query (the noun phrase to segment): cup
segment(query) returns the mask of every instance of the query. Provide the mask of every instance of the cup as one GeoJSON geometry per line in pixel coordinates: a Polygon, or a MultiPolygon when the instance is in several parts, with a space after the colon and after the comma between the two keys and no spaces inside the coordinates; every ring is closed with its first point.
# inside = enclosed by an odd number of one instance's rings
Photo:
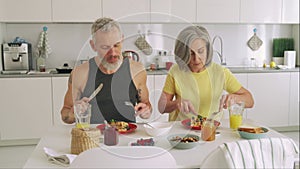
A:
{"type": "Polygon", "coordinates": [[[74,107],[74,111],[76,122],[76,128],[85,129],[83,130],[88,130],[90,127],[91,109],[91,105],[89,104],[75,104],[74,107]]]}
{"type": "Polygon", "coordinates": [[[208,119],[204,121],[201,128],[201,139],[204,141],[211,141],[215,140],[216,129],[217,127],[216,125],[215,127],[214,120],[210,119],[208,119]]]}
{"type": "Polygon", "coordinates": [[[46,70],[45,65],[39,65],[39,71],[41,72],[45,72],[46,70]]]}
{"type": "Polygon", "coordinates": [[[166,62],[166,70],[169,70],[173,64],[173,62],[166,62]]]}
{"type": "Polygon", "coordinates": [[[244,102],[240,102],[238,103],[234,103],[230,104],[229,108],[230,120],[230,128],[236,130],[241,124],[242,126],[243,120],[243,113],[245,105],[245,103],[244,102]]]}

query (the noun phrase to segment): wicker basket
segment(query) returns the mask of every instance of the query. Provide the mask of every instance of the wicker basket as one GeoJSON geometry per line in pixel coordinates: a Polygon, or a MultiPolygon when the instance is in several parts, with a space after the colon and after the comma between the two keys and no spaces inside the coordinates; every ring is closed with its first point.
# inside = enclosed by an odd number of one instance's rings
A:
{"type": "Polygon", "coordinates": [[[88,129],[90,130],[84,130],[77,128],[73,128],[71,134],[72,134],[71,147],[71,154],[79,154],[84,151],[92,148],[99,147],[101,133],[99,129],[93,128],[88,129]]]}

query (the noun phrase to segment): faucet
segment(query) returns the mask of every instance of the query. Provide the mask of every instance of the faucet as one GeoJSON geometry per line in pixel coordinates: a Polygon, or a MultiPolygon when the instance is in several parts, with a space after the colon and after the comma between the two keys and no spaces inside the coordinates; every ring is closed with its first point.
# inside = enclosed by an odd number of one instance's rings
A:
{"type": "Polygon", "coordinates": [[[219,57],[220,61],[221,61],[221,65],[226,65],[226,60],[224,55],[223,54],[223,41],[221,37],[217,35],[213,38],[212,45],[214,45],[215,40],[218,39],[219,39],[220,43],[220,52],[216,50],[213,51],[216,52],[219,57]]]}

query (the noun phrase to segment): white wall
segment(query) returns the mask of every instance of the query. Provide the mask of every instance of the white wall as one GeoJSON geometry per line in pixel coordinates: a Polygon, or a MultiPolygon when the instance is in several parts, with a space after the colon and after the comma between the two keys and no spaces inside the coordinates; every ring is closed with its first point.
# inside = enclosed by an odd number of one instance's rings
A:
{"type": "MultiPolygon", "coordinates": [[[[216,35],[220,35],[223,39],[223,52],[226,58],[228,65],[247,65],[249,60],[252,56],[256,57],[258,65],[262,65],[264,60],[268,63],[270,62],[272,54],[272,38],[285,37],[293,37],[293,25],[267,24],[259,24],[255,25],[243,24],[200,24],[207,28],[212,38],[216,35]],[[254,52],[247,46],[247,42],[253,34],[253,29],[257,27],[257,35],[263,40],[263,45],[258,51],[254,52]]],[[[33,50],[35,50],[40,33],[45,25],[48,27],[48,32],[50,44],[53,52],[46,60],[47,68],[53,68],[61,66],[64,62],[68,62],[72,66],[76,65],[77,60],[85,59],[94,55],[89,46],[88,41],[90,37],[90,28],[91,24],[10,24],[5,24],[5,29],[1,28],[4,24],[0,28],[0,33],[3,32],[2,36],[5,42],[11,42],[14,38],[18,36],[27,40],[33,45],[33,50]]],[[[152,46],[154,50],[154,54],[147,56],[138,51],[142,62],[147,66],[152,62],[158,50],[164,50],[173,51],[175,39],[180,30],[187,26],[189,24],[122,24],[125,37],[123,50],[139,50],[133,43],[140,34],[137,32],[146,33],[146,38],[152,46]]],[[[216,43],[215,49],[219,49],[219,43],[216,43]]],[[[216,58],[215,61],[220,62],[216,58]]]]}

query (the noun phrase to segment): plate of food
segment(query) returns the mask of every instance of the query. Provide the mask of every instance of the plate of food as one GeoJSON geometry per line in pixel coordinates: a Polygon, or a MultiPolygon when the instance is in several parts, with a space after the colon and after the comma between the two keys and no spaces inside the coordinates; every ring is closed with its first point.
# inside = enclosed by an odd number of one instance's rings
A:
{"type": "MultiPolygon", "coordinates": [[[[110,124],[110,125],[115,127],[117,131],[121,134],[125,134],[130,133],[135,131],[137,127],[137,125],[130,123],[122,121],[112,121],[108,123],[110,124]]],[[[105,129],[105,124],[101,124],[96,127],[102,131],[105,129]]]]}
{"type": "MultiPolygon", "coordinates": [[[[201,126],[206,119],[205,116],[203,119],[202,116],[199,115],[197,118],[193,117],[188,119],[182,120],[181,123],[182,125],[189,129],[196,130],[201,130],[201,126]]],[[[220,122],[216,121],[214,121],[215,125],[218,126],[220,125],[220,122]]]]}
{"type": "Polygon", "coordinates": [[[190,134],[172,134],[174,135],[169,135],[167,138],[172,147],[179,149],[188,149],[196,147],[201,141],[200,142],[200,137],[198,135],[190,134]]]}
{"type": "Polygon", "coordinates": [[[238,129],[239,134],[242,138],[249,139],[256,139],[263,138],[267,137],[267,132],[270,131],[266,128],[262,127],[246,127],[240,126],[238,129]]]}
{"type": "Polygon", "coordinates": [[[155,144],[155,142],[153,138],[141,138],[134,141],[128,143],[130,144],[127,145],[132,146],[154,146],[155,144]]]}

